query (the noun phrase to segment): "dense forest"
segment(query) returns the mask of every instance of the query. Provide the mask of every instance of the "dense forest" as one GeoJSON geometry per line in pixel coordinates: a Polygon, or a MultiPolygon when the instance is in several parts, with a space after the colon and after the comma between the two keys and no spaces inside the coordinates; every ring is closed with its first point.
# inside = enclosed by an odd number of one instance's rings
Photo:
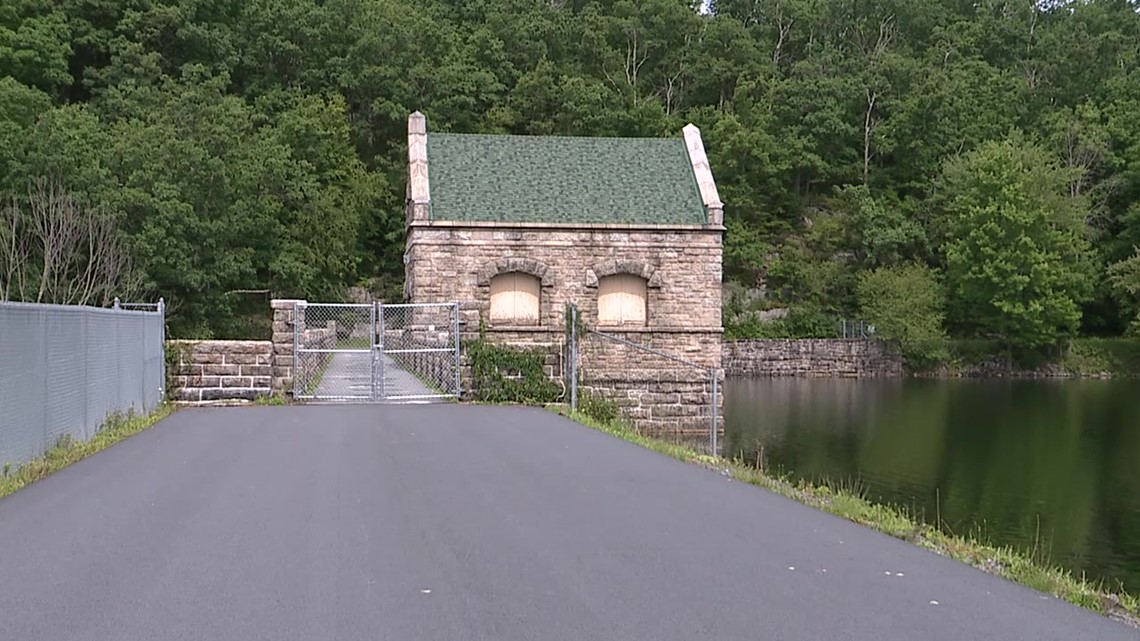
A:
{"type": "Polygon", "coordinates": [[[731,335],[832,336],[840,319],[863,319],[919,352],[946,336],[995,338],[1029,348],[1054,345],[1074,334],[1117,336],[1140,329],[1140,7],[1138,0],[713,0],[452,0],[4,0],[0,19],[0,299],[103,303],[113,296],[170,300],[172,330],[183,336],[233,336],[249,330],[243,315],[272,295],[339,299],[350,285],[398,296],[402,274],[406,115],[419,108],[435,131],[626,136],[676,135],[688,121],[700,126],[726,207],[726,324],[731,335]]]}

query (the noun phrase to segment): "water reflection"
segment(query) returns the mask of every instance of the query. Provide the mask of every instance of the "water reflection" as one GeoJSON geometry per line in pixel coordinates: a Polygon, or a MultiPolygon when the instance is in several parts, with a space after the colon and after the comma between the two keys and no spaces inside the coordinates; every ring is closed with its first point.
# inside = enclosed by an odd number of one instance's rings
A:
{"type": "Polygon", "coordinates": [[[1128,381],[999,381],[731,379],[726,384],[726,451],[753,462],[762,451],[765,465],[810,480],[857,484],[873,499],[897,504],[932,522],[938,513],[947,529],[1027,551],[1036,548],[1042,558],[1140,592],[1140,421],[1139,384],[1128,381]]]}

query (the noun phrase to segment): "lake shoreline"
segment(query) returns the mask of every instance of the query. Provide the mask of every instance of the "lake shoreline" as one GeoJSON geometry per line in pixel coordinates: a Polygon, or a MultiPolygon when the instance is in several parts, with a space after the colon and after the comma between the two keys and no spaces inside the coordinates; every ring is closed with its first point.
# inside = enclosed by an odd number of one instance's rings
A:
{"type": "Polygon", "coordinates": [[[989,545],[968,537],[949,534],[912,517],[891,505],[871,502],[861,495],[843,489],[773,476],[742,461],[702,454],[683,445],[656,439],[639,433],[620,422],[602,422],[582,413],[570,411],[564,406],[550,406],[549,409],[591,428],[681,461],[715,470],[738,481],[756,486],[925,548],[936,553],[1097,612],[1134,628],[1140,629],[1140,596],[1121,591],[1108,590],[1100,583],[1077,578],[1069,571],[1057,566],[1041,563],[1011,548],[989,545]]]}
{"type": "Polygon", "coordinates": [[[1063,346],[1040,352],[1016,352],[1001,342],[989,340],[953,339],[946,344],[949,355],[944,361],[921,368],[909,366],[898,349],[890,342],[875,338],[842,339],[838,338],[768,339],[725,339],[722,348],[722,360],[727,378],[841,378],[1022,379],[1027,380],[1050,379],[1089,379],[1140,378],[1140,340],[1123,338],[1076,338],[1063,346]]]}

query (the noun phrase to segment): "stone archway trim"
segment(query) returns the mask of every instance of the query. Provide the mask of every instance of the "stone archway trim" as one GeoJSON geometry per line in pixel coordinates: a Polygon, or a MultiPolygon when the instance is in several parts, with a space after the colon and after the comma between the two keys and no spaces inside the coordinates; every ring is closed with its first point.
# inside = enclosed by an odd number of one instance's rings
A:
{"type": "Polygon", "coordinates": [[[586,279],[586,287],[597,288],[599,279],[616,274],[629,274],[638,276],[645,279],[649,288],[660,288],[662,284],[660,274],[655,265],[646,262],[633,260],[607,260],[596,264],[587,270],[586,279]]]}
{"type": "Polygon", "coordinates": [[[495,260],[484,265],[478,272],[477,285],[486,287],[490,286],[491,279],[503,273],[518,272],[529,274],[539,279],[542,287],[550,287],[554,285],[553,271],[544,263],[535,259],[518,257],[508,257],[495,260]]]}

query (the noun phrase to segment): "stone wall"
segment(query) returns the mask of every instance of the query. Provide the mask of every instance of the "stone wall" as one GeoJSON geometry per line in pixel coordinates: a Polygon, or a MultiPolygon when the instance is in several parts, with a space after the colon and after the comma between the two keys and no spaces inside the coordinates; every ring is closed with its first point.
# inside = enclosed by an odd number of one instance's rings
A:
{"type": "Polygon", "coordinates": [[[898,377],[904,374],[902,357],[884,342],[875,340],[803,339],[754,339],[748,340],[725,341],[723,345],[723,365],[728,376],[767,376],[860,378],[865,377],[898,377]]]}
{"type": "MultiPolygon", "coordinates": [[[[583,396],[592,393],[614,403],[633,426],[644,433],[676,440],[690,440],[701,446],[707,442],[713,408],[711,368],[719,366],[721,335],[718,331],[694,332],[683,330],[628,330],[605,333],[668,355],[672,358],[651,353],[596,334],[586,334],[579,340],[579,381],[583,396]],[[688,361],[691,365],[673,359],[688,361]]],[[[566,366],[564,352],[566,336],[564,329],[485,329],[485,337],[492,343],[542,353],[544,372],[552,378],[561,381],[566,366]]],[[[718,431],[723,434],[723,370],[716,381],[719,389],[716,401],[718,431]]],[[[462,377],[465,395],[471,392],[472,377],[469,364],[465,359],[462,377]]]]}
{"type": "Polygon", "coordinates": [[[413,302],[462,302],[464,321],[469,328],[477,328],[481,318],[489,323],[490,279],[501,272],[522,271],[541,279],[539,326],[559,332],[564,325],[564,307],[569,301],[578,304],[584,322],[593,327],[597,324],[598,279],[614,273],[634,273],[647,279],[648,327],[705,331],[721,329],[721,226],[655,230],[600,226],[588,229],[514,228],[490,225],[429,224],[410,227],[405,258],[406,265],[405,296],[413,302]]]}
{"type": "Polygon", "coordinates": [[[269,341],[232,341],[222,340],[204,341],[172,340],[167,342],[167,349],[178,357],[170,366],[177,392],[177,400],[194,402],[233,399],[253,400],[258,397],[270,394],[273,352],[273,344],[269,341]]]}
{"type": "Polygon", "coordinates": [[[641,432],[673,440],[694,440],[702,444],[708,439],[714,408],[718,417],[718,431],[723,432],[723,373],[720,369],[721,332],[661,331],[622,331],[601,335],[588,333],[579,343],[580,380],[584,388],[615,403],[630,422],[641,432]],[[713,368],[717,368],[717,396],[713,395],[713,368]],[[626,341],[641,347],[635,347],[619,341],[626,341]]]}
{"type": "Polygon", "coordinates": [[[284,395],[292,393],[295,337],[294,333],[295,309],[297,304],[305,302],[293,299],[276,299],[271,301],[273,313],[272,338],[273,351],[272,372],[272,388],[274,395],[284,395]]]}
{"type": "Polygon", "coordinates": [[[307,301],[290,299],[276,299],[271,302],[274,315],[272,341],[272,394],[292,396],[294,377],[298,375],[307,381],[313,381],[319,370],[327,365],[328,359],[327,355],[311,355],[302,359],[297,359],[294,353],[294,344],[297,339],[296,332],[299,324],[301,346],[310,349],[330,349],[336,346],[336,334],[335,323],[331,321],[323,328],[305,328],[304,310],[307,301]]]}
{"type": "MultiPolygon", "coordinates": [[[[490,342],[543,351],[545,371],[553,378],[562,378],[566,303],[577,304],[584,325],[698,364],[695,368],[595,337],[582,340],[582,387],[614,401],[637,427],[651,432],[706,430],[712,406],[708,369],[721,367],[721,289],[723,228],[719,225],[665,228],[596,225],[573,229],[540,225],[513,227],[502,225],[422,222],[409,225],[406,255],[405,297],[417,303],[460,301],[464,339],[476,338],[481,327],[490,342]],[[496,325],[490,322],[490,281],[495,275],[513,271],[529,273],[541,282],[538,326],[496,325]],[[632,273],[647,281],[647,319],[644,327],[600,326],[598,320],[598,279],[617,273],[632,273]]],[[[464,368],[464,389],[470,391],[470,371],[464,368]]]]}

